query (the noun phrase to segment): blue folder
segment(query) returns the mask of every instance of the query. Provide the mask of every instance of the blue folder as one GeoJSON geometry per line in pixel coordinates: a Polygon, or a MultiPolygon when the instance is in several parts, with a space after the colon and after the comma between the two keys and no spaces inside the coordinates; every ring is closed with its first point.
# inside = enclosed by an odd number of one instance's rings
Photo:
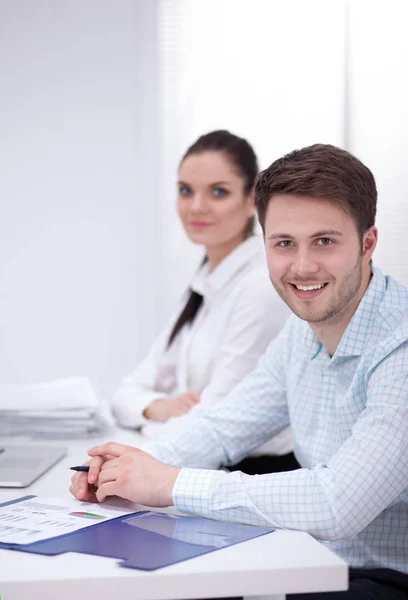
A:
{"type": "MultiPolygon", "coordinates": [[[[70,533],[25,545],[0,543],[0,548],[3,548],[44,555],[55,555],[67,552],[75,552],[121,559],[119,566],[144,570],[153,570],[251,539],[272,532],[274,529],[242,524],[221,522],[203,518],[170,515],[153,511],[143,511],[123,516],[70,533]]],[[[26,496],[17,500],[0,505],[3,507],[35,496],[26,496]]]]}

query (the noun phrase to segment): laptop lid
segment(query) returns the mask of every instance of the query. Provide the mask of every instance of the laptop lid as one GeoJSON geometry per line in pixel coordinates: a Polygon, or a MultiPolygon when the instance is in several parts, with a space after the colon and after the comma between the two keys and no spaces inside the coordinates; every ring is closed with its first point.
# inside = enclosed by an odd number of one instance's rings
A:
{"type": "Polygon", "coordinates": [[[67,448],[51,446],[41,446],[33,444],[6,445],[0,444],[0,487],[19,488],[27,487],[66,455],[67,448]]]}

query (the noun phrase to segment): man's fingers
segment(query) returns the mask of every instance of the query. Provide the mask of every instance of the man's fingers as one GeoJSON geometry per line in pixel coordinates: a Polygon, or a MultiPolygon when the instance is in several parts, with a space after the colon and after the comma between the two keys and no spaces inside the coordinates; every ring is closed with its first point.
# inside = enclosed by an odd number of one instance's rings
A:
{"type": "Polygon", "coordinates": [[[93,457],[98,456],[102,457],[106,455],[111,455],[115,457],[121,456],[128,448],[128,446],[118,443],[112,441],[102,445],[94,446],[88,450],[88,455],[93,457]]]}
{"type": "Polygon", "coordinates": [[[82,501],[89,502],[96,502],[95,490],[94,486],[89,487],[85,479],[84,479],[78,483],[73,481],[69,489],[73,496],[82,501]]]}
{"type": "Polygon", "coordinates": [[[117,454],[125,452],[128,447],[124,445],[111,442],[92,448],[89,453],[93,457],[84,464],[90,467],[88,472],[78,472],[72,477],[70,491],[77,499],[87,502],[98,502],[97,492],[97,488],[100,484],[102,469],[105,474],[102,478],[101,482],[113,481],[114,477],[111,475],[117,470],[118,464],[117,454]]]}
{"type": "Polygon", "coordinates": [[[104,462],[103,463],[100,470],[101,470],[101,472],[108,469],[117,468],[120,464],[118,459],[116,458],[111,458],[104,462]]]}
{"type": "Polygon", "coordinates": [[[96,456],[91,459],[88,463],[90,468],[89,469],[88,475],[87,479],[89,484],[93,484],[97,481],[101,468],[103,464],[103,458],[99,456],[96,456]]]}
{"type": "Polygon", "coordinates": [[[86,473],[76,473],[71,480],[71,488],[70,488],[72,492],[77,498],[82,499],[86,494],[88,488],[87,475],[86,473]]]}
{"type": "Polygon", "coordinates": [[[100,486],[99,487],[96,493],[96,497],[99,503],[104,501],[106,497],[116,495],[117,483],[116,481],[112,481],[105,483],[100,486]]]}
{"type": "Polygon", "coordinates": [[[101,471],[98,479],[98,489],[103,485],[108,482],[111,481],[116,481],[118,474],[118,468],[116,467],[117,468],[107,469],[101,471]]]}
{"type": "Polygon", "coordinates": [[[88,490],[83,497],[79,498],[78,499],[84,502],[93,502],[93,503],[97,502],[96,492],[96,488],[94,492],[94,490],[88,490]]]}

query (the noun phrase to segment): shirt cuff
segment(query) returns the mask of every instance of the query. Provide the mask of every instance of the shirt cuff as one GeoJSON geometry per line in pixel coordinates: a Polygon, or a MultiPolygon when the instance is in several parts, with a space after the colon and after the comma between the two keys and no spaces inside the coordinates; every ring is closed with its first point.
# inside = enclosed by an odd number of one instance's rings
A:
{"type": "Polygon", "coordinates": [[[202,469],[182,468],[177,477],[173,490],[172,498],[175,508],[182,512],[205,516],[209,511],[209,505],[212,492],[214,488],[215,479],[227,475],[220,471],[202,469]]]}
{"type": "Polygon", "coordinates": [[[112,404],[112,412],[119,424],[125,427],[141,427],[154,421],[147,419],[142,415],[144,411],[154,400],[169,397],[161,392],[149,391],[145,391],[141,392],[136,390],[128,389],[117,392],[112,404]]]}

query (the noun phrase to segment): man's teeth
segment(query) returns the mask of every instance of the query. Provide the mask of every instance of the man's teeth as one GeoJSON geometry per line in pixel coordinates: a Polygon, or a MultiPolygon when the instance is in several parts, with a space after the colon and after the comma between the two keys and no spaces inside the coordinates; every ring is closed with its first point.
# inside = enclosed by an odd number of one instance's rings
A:
{"type": "Polygon", "coordinates": [[[297,285],[295,283],[295,286],[298,290],[303,291],[311,291],[318,290],[324,287],[325,284],[324,283],[320,285],[303,286],[297,285]]]}

